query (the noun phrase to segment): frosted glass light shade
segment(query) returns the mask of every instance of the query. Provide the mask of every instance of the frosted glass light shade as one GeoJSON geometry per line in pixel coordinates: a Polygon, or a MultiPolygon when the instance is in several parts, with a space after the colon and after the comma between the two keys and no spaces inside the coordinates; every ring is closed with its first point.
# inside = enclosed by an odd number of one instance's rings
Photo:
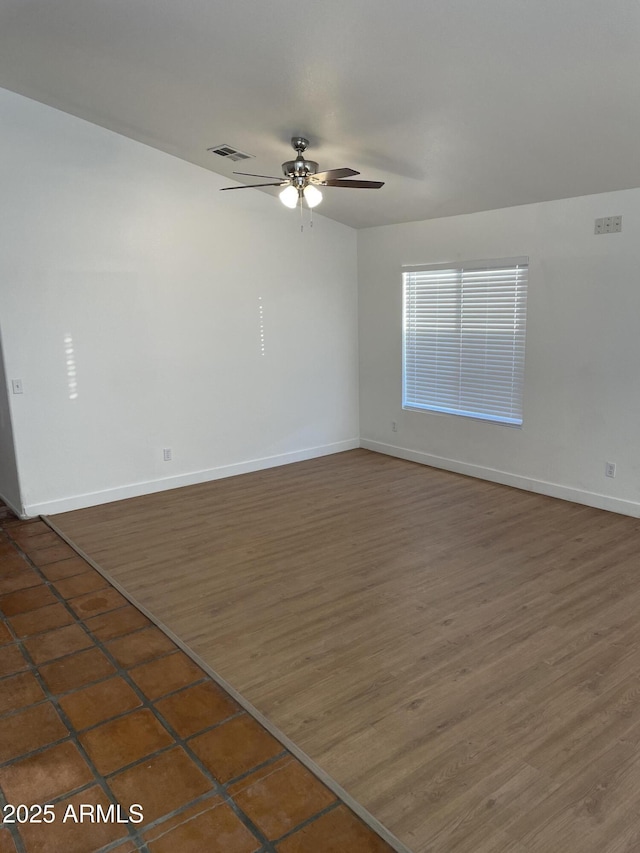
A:
{"type": "Polygon", "coordinates": [[[284,205],[292,209],[296,207],[298,200],[298,192],[296,188],[291,185],[289,185],[279,193],[279,198],[284,205]]]}
{"type": "Polygon", "coordinates": [[[318,188],[312,184],[308,184],[303,191],[305,199],[309,207],[313,208],[321,202],[323,197],[322,194],[318,188]]]}

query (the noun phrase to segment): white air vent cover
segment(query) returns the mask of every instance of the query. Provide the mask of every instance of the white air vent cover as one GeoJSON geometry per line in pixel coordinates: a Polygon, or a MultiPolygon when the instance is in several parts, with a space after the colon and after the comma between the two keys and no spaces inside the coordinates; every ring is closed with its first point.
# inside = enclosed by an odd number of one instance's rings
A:
{"type": "Polygon", "coordinates": [[[251,155],[240,151],[226,144],[222,144],[208,148],[207,150],[215,154],[232,161],[239,161],[253,158],[256,155],[251,155]]]}

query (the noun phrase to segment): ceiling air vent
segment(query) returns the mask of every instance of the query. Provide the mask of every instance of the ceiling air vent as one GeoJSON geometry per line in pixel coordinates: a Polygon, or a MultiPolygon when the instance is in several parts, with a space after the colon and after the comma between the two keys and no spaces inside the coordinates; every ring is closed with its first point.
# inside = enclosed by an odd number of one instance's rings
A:
{"type": "Polygon", "coordinates": [[[256,155],[251,155],[238,150],[226,144],[222,144],[208,148],[207,150],[219,156],[235,162],[252,158],[256,155]]]}

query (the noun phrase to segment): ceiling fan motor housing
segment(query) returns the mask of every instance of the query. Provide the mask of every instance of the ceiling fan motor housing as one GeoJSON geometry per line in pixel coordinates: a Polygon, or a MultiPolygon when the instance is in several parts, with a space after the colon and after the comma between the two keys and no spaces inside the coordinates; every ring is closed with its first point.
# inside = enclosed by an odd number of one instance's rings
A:
{"type": "Polygon", "coordinates": [[[314,161],[305,160],[300,154],[299,157],[292,161],[287,161],[282,164],[283,173],[287,178],[302,177],[306,177],[313,174],[318,171],[318,163],[314,161]]]}
{"type": "MultiPolygon", "coordinates": [[[[318,171],[318,162],[303,159],[303,154],[309,144],[308,140],[302,137],[292,137],[291,142],[292,147],[297,153],[296,159],[282,164],[283,173],[288,179],[301,178],[306,178],[318,171]]],[[[304,182],[298,181],[296,182],[301,184],[304,182]]]]}

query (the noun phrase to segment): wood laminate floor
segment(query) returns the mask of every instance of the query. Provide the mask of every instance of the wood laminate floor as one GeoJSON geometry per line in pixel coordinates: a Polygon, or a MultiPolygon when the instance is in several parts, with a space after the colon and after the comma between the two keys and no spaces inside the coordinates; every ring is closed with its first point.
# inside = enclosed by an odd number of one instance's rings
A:
{"type": "Polygon", "coordinates": [[[359,450],[269,470],[55,516],[50,521],[204,660],[416,853],[621,853],[640,849],[640,521],[359,450]]]}

